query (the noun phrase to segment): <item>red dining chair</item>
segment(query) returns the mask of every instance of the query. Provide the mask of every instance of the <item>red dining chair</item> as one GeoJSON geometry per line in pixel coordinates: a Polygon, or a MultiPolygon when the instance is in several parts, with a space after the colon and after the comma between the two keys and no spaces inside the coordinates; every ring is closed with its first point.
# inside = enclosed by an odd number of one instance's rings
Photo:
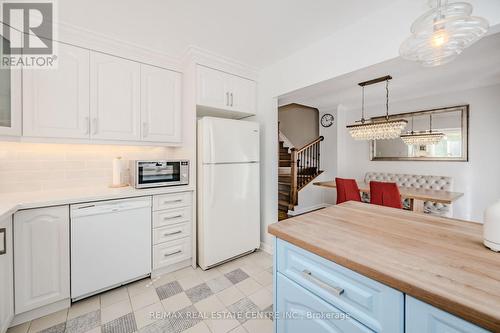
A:
{"type": "Polygon", "coordinates": [[[401,200],[399,189],[396,183],[382,182],[370,181],[370,203],[372,204],[402,209],[402,205],[401,200]]]}
{"type": "Polygon", "coordinates": [[[348,201],[357,201],[361,202],[361,197],[359,189],[355,179],[350,179],[335,178],[336,185],[337,191],[337,204],[339,204],[348,201]]]}

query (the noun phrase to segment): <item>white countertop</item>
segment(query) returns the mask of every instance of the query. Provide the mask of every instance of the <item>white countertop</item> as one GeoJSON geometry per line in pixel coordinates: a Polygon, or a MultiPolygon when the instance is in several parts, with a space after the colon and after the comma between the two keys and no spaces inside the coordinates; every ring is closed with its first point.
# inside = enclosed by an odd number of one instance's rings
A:
{"type": "Polygon", "coordinates": [[[129,187],[117,188],[104,187],[94,188],[78,188],[61,190],[28,192],[6,193],[0,195],[0,218],[14,213],[19,210],[24,209],[63,205],[96,201],[107,200],[163,194],[178,192],[191,191],[195,190],[193,186],[181,186],[163,187],[144,189],[138,189],[128,186],[129,187]]]}

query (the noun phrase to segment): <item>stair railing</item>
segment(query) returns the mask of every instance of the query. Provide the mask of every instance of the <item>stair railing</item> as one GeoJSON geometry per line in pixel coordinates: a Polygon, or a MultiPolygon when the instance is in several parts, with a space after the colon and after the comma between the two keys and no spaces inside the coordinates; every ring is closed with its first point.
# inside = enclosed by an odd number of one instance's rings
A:
{"type": "Polygon", "coordinates": [[[291,175],[290,198],[292,203],[296,204],[298,201],[298,193],[309,181],[313,177],[320,171],[320,142],[324,140],[324,136],[321,136],[299,149],[291,148],[291,175]]]}

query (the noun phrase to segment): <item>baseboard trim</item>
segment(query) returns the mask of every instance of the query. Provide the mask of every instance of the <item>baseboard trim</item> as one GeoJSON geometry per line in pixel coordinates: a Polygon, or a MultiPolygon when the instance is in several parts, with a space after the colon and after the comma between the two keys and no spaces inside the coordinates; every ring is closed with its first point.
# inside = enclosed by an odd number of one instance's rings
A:
{"type": "Polygon", "coordinates": [[[268,244],[264,242],[261,242],[260,246],[260,250],[261,250],[271,255],[274,253],[272,244],[268,244]]]}
{"type": "Polygon", "coordinates": [[[331,206],[331,204],[323,203],[321,204],[320,204],[304,208],[303,208],[299,210],[295,210],[293,211],[289,210],[288,213],[289,216],[295,216],[303,214],[316,210],[324,208],[331,206]]]}

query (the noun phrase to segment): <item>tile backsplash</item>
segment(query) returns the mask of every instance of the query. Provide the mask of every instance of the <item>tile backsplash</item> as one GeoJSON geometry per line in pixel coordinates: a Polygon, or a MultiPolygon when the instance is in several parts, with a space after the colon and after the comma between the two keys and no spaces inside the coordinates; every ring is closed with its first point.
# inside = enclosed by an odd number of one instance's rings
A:
{"type": "Polygon", "coordinates": [[[0,142],[0,193],[15,192],[38,191],[83,187],[108,186],[112,181],[112,159],[118,156],[122,157],[125,170],[125,180],[128,179],[128,166],[130,160],[143,159],[164,159],[173,158],[175,148],[160,147],[124,146],[102,145],[52,144],[36,143],[0,142]]]}

